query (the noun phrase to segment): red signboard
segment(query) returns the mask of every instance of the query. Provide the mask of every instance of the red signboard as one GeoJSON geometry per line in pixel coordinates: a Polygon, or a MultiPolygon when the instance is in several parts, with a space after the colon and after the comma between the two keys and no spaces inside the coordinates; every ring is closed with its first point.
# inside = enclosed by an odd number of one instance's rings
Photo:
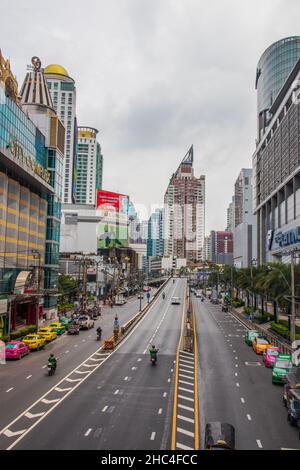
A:
{"type": "Polygon", "coordinates": [[[97,193],[97,208],[103,207],[105,205],[113,207],[119,212],[120,210],[120,202],[122,198],[126,197],[127,196],[121,194],[103,190],[98,190],[97,193]]]}

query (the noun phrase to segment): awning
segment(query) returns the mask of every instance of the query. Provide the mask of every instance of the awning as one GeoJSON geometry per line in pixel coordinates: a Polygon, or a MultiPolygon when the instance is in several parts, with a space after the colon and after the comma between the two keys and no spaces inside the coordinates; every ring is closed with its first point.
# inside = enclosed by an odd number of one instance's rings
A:
{"type": "Polygon", "coordinates": [[[31,273],[31,271],[21,271],[17,276],[14,288],[14,294],[24,294],[24,292],[25,286],[29,276],[31,273]]]}

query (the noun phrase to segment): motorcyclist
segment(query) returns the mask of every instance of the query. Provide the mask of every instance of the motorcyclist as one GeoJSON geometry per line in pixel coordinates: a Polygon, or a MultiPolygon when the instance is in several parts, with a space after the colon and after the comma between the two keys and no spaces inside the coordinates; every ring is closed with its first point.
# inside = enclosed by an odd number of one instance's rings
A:
{"type": "Polygon", "coordinates": [[[150,357],[151,361],[154,357],[155,361],[157,361],[157,357],[158,349],[155,348],[155,344],[154,346],[153,344],[149,351],[150,353],[150,357]]]}
{"type": "Polygon", "coordinates": [[[102,330],[101,326],[99,326],[96,331],[98,336],[100,336],[101,338],[102,330]]]}
{"type": "Polygon", "coordinates": [[[51,365],[54,369],[55,370],[57,366],[57,358],[53,355],[55,354],[50,354],[50,356],[48,360],[48,363],[51,364],[51,365]]]}

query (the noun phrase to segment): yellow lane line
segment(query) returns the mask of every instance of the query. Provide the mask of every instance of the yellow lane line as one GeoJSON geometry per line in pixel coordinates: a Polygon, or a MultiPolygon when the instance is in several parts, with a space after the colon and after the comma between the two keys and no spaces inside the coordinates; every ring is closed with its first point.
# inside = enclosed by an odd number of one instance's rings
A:
{"type": "Polygon", "coordinates": [[[198,364],[197,360],[198,356],[197,339],[196,328],[196,322],[194,304],[193,305],[192,309],[193,313],[193,318],[194,340],[194,376],[195,380],[194,387],[194,398],[195,426],[195,450],[199,450],[199,419],[198,396],[198,364]]]}
{"type": "Polygon", "coordinates": [[[186,302],[187,286],[186,288],[184,297],[183,310],[181,325],[180,339],[179,340],[176,356],[176,367],[175,376],[174,397],[173,412],[172,433],[171,450],[176,450],[176,438],[177,416],[177,409],[178,389],[178,385],[179,363],[179,359],[180,347],[182,340],[184,326],[185,310],[186,302]]]}

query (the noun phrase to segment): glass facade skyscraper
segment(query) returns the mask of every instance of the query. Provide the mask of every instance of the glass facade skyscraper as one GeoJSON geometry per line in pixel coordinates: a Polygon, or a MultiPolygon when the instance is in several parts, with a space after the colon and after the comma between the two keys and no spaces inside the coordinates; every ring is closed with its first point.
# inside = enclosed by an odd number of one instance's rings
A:
{"type": "Polygon", "coordinates": [[[300,36],[293,36],[285,38],[274,43],[265,50],[258,63],[256,75],[257,102],[258,110],[258,140],[260,141],[262,135],[271,117],[269,111],[291,71],[300,57],[300,36]]]}

